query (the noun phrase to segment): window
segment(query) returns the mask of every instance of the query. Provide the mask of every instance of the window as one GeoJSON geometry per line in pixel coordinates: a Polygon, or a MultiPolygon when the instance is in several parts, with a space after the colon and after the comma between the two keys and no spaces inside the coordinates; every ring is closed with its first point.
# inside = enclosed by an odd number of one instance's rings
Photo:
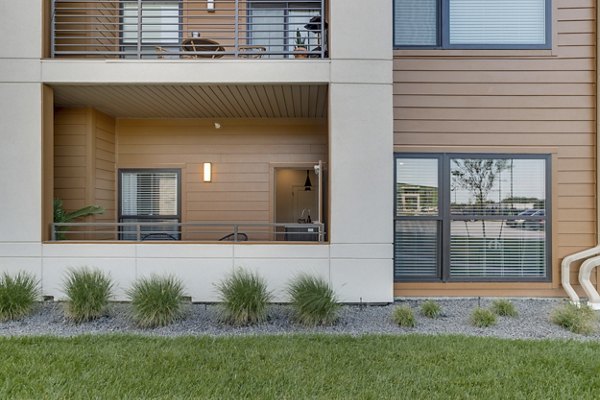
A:
{"type": "Polygon", "coordinates": [[[481,49],[522,49],[551,48],[551,0],[394,0],[394,46],[404,48],[481,49]]]}
{"type": "Polygon", "coordinates": [[[537,155],[513,155],[397,154],[395,166],[395,277],[397,281],[416,280],[443,281],[498,280],[549,280],[550,261],[550,208],[548,204],[550,197],[549,157],[537,155]]]}
{"type": "Polygon", "coordinates": [[[269,53],[281,53],[267,56],[271,58],[293,57],[292,53],[295,47],[298,32],[305,43],[307,50],[317,52],[321,50],[321,43],[326,43],[326,39],[322,41],[320,23],[315,24],[316,30],[310,30],[305,27],[313,18],[321,15],[321,2],[314,0],[299,2],[292,2],[265,0],[253,0],[249,3],[250,9],[250,15],[248,26],[251,45],[262,46],[266,47],[269,53]]]}
{"type": "MultiPolygon", "coordinates": [[[[119,170],[119,222],[128,223],[143,222],[180,222],[180,170],[158,170],[149,169],[145,170],[119,170]]],[[[160,228],[141,226],[141,240],[178,240],[180,235],[178,226],[166,224],[160,228]]],[[[120,236],[122,240],[137,240],[137,227],[134,225],[122,227],[120,236]]]]}
{"type": "Polygon", "coordinates": [[[124,51],[137,52],[138,36],[138,28],[139,14],[141,14],[141,38],[142,52],[154,55],[156,54],[155,46],[160,46],[166,48],[171,48],[175,51],[179,51],[179,45],[181,41],[179,25],[180,23],[180,4],[177,0],[157,1],[152,1],[144,0],[141,4],[141,10],[138,10],[138,1],[122,1],[122,8],[123,30],[121,40],[124,51]]]}

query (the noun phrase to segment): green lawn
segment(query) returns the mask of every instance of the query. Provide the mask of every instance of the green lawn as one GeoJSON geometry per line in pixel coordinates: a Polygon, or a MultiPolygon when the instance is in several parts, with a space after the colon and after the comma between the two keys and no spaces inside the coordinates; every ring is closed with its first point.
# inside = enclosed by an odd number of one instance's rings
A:
{"type": "Polygon", "coordinates": [[[417,398],[434,399],[474,398],[479,399],[594,399],[600,397],[600,344],[560,341],[517,341],[451,336],[365,336],[356,338],[345,336],[268,336],[229,338],[187,338],[169,339],[134,336],[84,336],[68,339],[45,337],[0,339],[0,398],[108,398],[213,398],[300,399],[304,398],[347,399],[417,398]]]}

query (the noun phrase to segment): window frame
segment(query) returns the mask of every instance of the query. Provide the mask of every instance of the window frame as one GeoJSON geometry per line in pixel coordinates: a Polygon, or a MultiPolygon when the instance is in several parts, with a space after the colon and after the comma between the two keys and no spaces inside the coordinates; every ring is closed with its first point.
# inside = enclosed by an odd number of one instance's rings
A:
{"type": "MultiPolygon", "coordinates": [[[[316,9],[309,6],[309,4],[296,0],[285,0],[266,2],[263,0],[248,0],[248,10],[246,20],[246,24],[248,27],[246,34],[249,45],[261,45],[261,42],[254,42],[253,31],[252,27],[255,25],[254,20],[255,16],[254,11],[258,9],[279,9],[273,7],[279,5],[282,12],[282,33],[291,32],[289,28],[290,24],[290,9],[296,8],[299,9],[304,9],[308,11],[316,11],[320,13],[326,11],[322,0],[321,3],[321,9],[316,9]]],[[[294,46],[294,42],[290,40],[289,36],[283,37],[281,46],[283,49],[281,56],[284,59],[294,57],[290,50],[285,50],[294,46]]],[[[321,47],[326,46],[327,34],[327,30],[323,28],[323,36],[321,39],[321,47]]]]}
{"type": "MultiPolygon", "coordinates": [[[[176,3],[178,7],[178,43],[155,41],[144,41],[143,36],[143,28],[140,34],[140,36],[136,42],[128,43],[125,41],[124,34],[125,34],[124,27],[119,33],[119,47],[124,56],[133,55],[138,55],[137,50],[137,41],[139,41],[142,45],[140,56],[152,56],[156,53],[154,49],[148,51],[148,47],[157,46],[168,48],[176,47],[179,51],[183,37],[183,2],[179,0],[141,0],[142,3],[146,2],[151,3],[176,3]],[[130,47],[136,47],[136,51],[130,51],[125,50],[130,47]]],[[[130,0],[126,2],[121,1],[119,4],[119,26],[123,27],[125,26],[125,3],[131,3],[130,0]]],[[[156,58],[155,56],[150,58],[156,58]]]]}
{"type": "MultiPolygon", "coordinates": [[[[418,153],[394,152],[394,182],[393,199],[394,203],[393,212],[394,237],[393,241],[394,251],[394,282],[548,282],[552,282],[552,158],[550,154],[472,153],[448,153],[418,153]],[[451,227],[452,221],[458,220],[451,215],[451,165],[452,159],[527,159],[544,160],[545,182],[545,214],[544,218],[545,248],[545,277],[452,277],[450,273],[451,227]],[[397,208],[398,187],[397,182],[397,160],[403,158],[438,159],[438,216],[399,216],[397,208]],[[408,220],[438,221],[438,267],[436,276],[407,276],[397,275],[395,271],[396,236],[396,222],[408,220]]],[[[482,219],[489,220],[508,219],[495,216],[477,216],[482,219]]],[[[525,219],[539,219],[526,217],[525,219]]]]}
{"type": "Polygon", "coordinates": [[[450,44],[450,26],[449,22],[450,4],[450,0],[437,0],[437,10],[436,21],[437,41],[436,45],[404,45],[396,43],[396,24],[395,13],[397,0],[393,0],[392,18],[393,26],[393,48],[396,50],[545,50],[552,49],[552,15],[552,0],[545,0],[545,43],[539,44],[450,44]]]}
{"type": "MultiPolygon", "coordinates": [[[[157,220],[170,219],[176,220],[177,223],[181,223],[182,217],[182,203],[181,199],[182,191],[181,169],[177,168],[120,168],[117,170],[118,182],[117,198],[118,204],[118,223],[125,222],[130,219],[141,220],[146,220],[150,222],[157,220]],[[126,173],[175,173],[177,177],[177,215],[123,215],[122,204],[122,192],[123,174],[126,173]]],[[[119,229],[119,237],[124,234],[119,229]]],[[[181,230],[179,234],[181,236],[181,230]]]]}

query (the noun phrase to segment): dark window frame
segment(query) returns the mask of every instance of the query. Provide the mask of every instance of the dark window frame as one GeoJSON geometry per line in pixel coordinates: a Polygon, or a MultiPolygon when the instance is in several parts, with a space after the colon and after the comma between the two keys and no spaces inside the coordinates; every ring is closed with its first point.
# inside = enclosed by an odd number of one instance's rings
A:
{"type": "MultiPolygon", "coordinates": [[[[118,182],[118,222],[127,222],[127,220],[146,220],[151,223],[154,220],[170,219],[177,220],[177,223],[181,223],[182,217],[182,206],[181,196],[182,192],[181,177],[182,171],[178,168],[121,168],[117,170],[118,182]],[[124,173],[175,173],[177,176],[177,215],[123,215],[122,208],[122,178],[124,173]]],[[[119,228],[119,237],[123,234],[119,228]]],[[[179,238],[181,234],[181,230],[179,234],[179,238]]]]}
{"type": "MultiPolygon", "coordinates": [[[[179,0],[142,0],[142,4],[145,1],[149,2],[178,3],[178,39],[179,43],[152,42],[148,41],[144,42],[141,36],[143,32],[140,32],[140,37],[137,39],[142,42],[141,56],[149,56],[149,58],[156,58],[156,53],[155,49],[149,50],[149,47],[156,46],[167,48],[177,47],[179,51],[183,37],[183,33],[184,29],[183,24],[183,1],[179,0]]],[[[119,43],[120,51],[124,52],[121,57],[125,58],[130,55],[137,55],[137,43],[126,43],[124,39],[124,34],[125,18],[124,13],[125,11],[124,2],[119,2],[119,24],[120,28],[119,37],[119,43]],[[132,47],[136,47],[135,51],[129,52],[126,49],[132,47]]],[[[131,3],[131,0],[126,2],[131,3]]]]}
{"type": "Polygon", "coordinates": [[[552,158],[550,154],[525,154],[491,153],[410,153],[395,152],[394,157],[394,205],[393,210],[394,232],[393,247],[396,254],[396,222],[401,221],[419,220],[424,221],[438,221],[438,240],[437,257],[438,261],[437,276],[419,276],[397,275],[394,271],[394,282],[552,282],[552,158]],[[495,220],[509,220],[520,219],[545,221],[544,225],[545,239],[545,277],[451,277],[450,272],[450,249],[451,227],[452,221],[465,219],[465,216],[452,215],[450,211],[451,204],[450,175],[452,159],[533,159],[545,161],[545,217],[513,216],[485,216],[475,215],[478,219],[495,220]],[[397,172],[397,160],[407,158],[430,159],[438,159],[438,216],[399,216],[397,208],[397,172]]]}
{"type": "MultiPolygon", "coordinates": [[[[260,43],[254,43],[253,31],[254,21],[255,16],[253,11],[259,9],[280,9],[284,12],[282,16],[283,20],[282,24],[283,28],[282,33],[290,32],[289,28],[290,24],[290,9],[305,9],[309,11],[322,11],[325,15],[326,12],[324,0],[321,1],[321,9],[316,9],[311,7],[306,3],[296,0],[275,0],[270,2],[263,0],[248,0],[248,8],[246,20],[246,24],[248,27],[246,33],[249,45],[260,45],[260,43]],[[273,8],[277,6],[280,8],[273,8]]],[[[287,52],[287,48],[292,47],[294,43],[287,36],[283,38],[282,48],[284,53],[287,52]]],[[[321,38],[321,47],[326,43],[327,32],[324,28],[323,33],[324,38],[321,38]]],[[[283,58],[293,58],[293,54],[282,54],[283,58]]],[[[325,19],[321,16],[323,21],[325,19]]]]}
{"type": "Polygon", "coordinates": [[[393,26],[393,48],[399,50],[491,50],[547,50],[552,48],[552,0],[545,0],[545,43],[541,44],[487,44],[483,43],[479,44],[450,44],[450,26],[449,22],[450,0],[437,0],[437,12],[436,16],[437,26],[437,41],[436,45],[404,45],[396,43],[396,26],[395,13],[397,0],[393,0],[393,8],[392,12],[393,26]]]}

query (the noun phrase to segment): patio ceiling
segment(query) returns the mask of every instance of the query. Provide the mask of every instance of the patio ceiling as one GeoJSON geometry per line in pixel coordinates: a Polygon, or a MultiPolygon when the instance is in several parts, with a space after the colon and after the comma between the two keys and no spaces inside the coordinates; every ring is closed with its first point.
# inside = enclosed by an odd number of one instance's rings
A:
{"type": "Polygon", "coordinates": [[[227,118],[324,118],[327,114],[327,85],[215,85],[63,85],[53,86],[56,106],[74,107],[79,106],[90,106],[114,117],[127,118],[210,118],[214,117],[227,118]]]}

